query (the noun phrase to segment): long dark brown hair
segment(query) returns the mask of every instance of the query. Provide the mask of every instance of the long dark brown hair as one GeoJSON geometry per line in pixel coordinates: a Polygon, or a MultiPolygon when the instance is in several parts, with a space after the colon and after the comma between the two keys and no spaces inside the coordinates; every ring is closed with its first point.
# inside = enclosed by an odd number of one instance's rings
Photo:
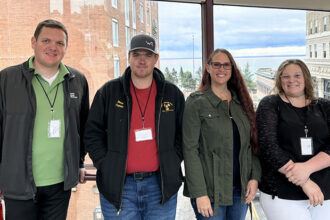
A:
{"type": "MultiPolygon", "coordinates": [[[[251,129],[250,134],[250,141],[253,153],[256,155],[259,153],[256,120],[256,114],[253,106],[253,102],[250,96],[246,85],[242,75],[233,57],[230,52],[225,49],[216,49],[210,56],[208,59],[207,64],[210,65],[213,57],[219,53],[223,53],[227,55],[232,65],[232,72],[231,77],[227,83],[227,87],[235,91],[238,96],[243,108],[247,115],[250,125],[251,129]]],[[[198,90],[202,91],[206,90],[211,87],[211,79],[210,74],[207,70],[207,67],[205,66],[202,77],[202,80],[198,90]]]]}

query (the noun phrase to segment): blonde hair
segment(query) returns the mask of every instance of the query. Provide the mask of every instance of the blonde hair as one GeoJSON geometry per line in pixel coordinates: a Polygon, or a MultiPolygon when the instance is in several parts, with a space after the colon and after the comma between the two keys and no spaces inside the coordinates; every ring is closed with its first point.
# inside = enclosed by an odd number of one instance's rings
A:
{"type": "Polygon", "coordinates": [[[304,92],[306,99],[313,100],[317,99],[316,98],[314,94],[314,92],[313,81],[309,70],[306,64],[302,61],[298,59],[289,59],[284,61],[283,61],[278,68],[275,78],[275,86],[273,90],[274,90],[276,94],[284,94],[284,91],[282,87],[281,79],[281,75],[282,75],[284,70],[288,65],[293,64],[298,65],[301,69],[304,77],[305,85],[304,92]]]}

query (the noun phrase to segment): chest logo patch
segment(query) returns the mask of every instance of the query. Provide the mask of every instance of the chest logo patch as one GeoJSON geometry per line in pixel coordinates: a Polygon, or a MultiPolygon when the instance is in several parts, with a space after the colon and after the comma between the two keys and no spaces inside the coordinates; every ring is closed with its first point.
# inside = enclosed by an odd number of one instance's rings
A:
{"type": "Polygon", "coordinates": [[[162,105],[162,109],[161,107],[162,111],[163,112],[167,112],[174,111],[175,110],[174,105],[170,102],[163,102],[162,105]]]}
{"type": "Polygon", "coordinates": [[[119,108],[124,108],[124,103],[119,100],[118,100],[116,104],[114,105],[119,108]]]}

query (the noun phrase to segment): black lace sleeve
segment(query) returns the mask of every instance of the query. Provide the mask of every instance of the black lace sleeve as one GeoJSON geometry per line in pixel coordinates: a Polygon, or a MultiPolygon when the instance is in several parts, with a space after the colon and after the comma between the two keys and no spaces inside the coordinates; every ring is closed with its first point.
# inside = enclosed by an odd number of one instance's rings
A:
{"type": "Polygon", "coordinates": [[[257,113],[257,121],[258,131],[259,145],[261,153],[261,159],[265,162],[272,168],[276,171],[284,165],[291,159],[288,152],[287,152],[280,147],[278,141],[278,113],[279,109],[278,104],[278,95],[271,95],[262,99],[258,106],[257,113]]]}
{"type": "MultiPolygon", "coordinates": [[[[329,131],[330,131],[330,101],[326,99],[320,98],[318,100],[318,105],[319,103],[321,107],[326,119],[329,131]]],[[[328,154],[329,156],[330,154],[330,143],[326,143],[328,144],[323,147],[322,146],[322,151],[328,154]]]]}

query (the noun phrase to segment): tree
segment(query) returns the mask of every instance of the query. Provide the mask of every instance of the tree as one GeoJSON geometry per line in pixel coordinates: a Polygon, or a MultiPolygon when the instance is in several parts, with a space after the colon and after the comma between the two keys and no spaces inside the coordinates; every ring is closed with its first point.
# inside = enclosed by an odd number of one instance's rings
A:
{"type": "Polygon", "coordinates": [[[201,65],[196,72],[197,77],[196,80],[196,88],[195,88],[196,90],[199,86],[202,80],[202,70],[201,65]]]}
{"type": "Polygon", "coordinates": [[[164,71],[164,73],[166,80],[167,80],[177,85],[178,83],[178,79],[176,70],[173,68],[171,73],[168,68],[167,66],[164,71]]]}
{"type": "Polygon", "coordinates": [[[249,92],[254,93],[256,92],[256,83],[254,82],[253,75],[254,77],[253,73],[251,73],[249,65],[249,63],[247,63],[243,71],[243,77],[248,88],[249,92]]]}
{"type": "Polygon", "coordinates": [[[196,88],[196,79],[192,77],[192,73],[189,71],[183,72],[182,67],[180,71],[180,76],[182,75],[181,79],[182,87],[188,91],[194,91],[196,88]],[[181,71],[182,69],[182,73],[181,71]]]}

